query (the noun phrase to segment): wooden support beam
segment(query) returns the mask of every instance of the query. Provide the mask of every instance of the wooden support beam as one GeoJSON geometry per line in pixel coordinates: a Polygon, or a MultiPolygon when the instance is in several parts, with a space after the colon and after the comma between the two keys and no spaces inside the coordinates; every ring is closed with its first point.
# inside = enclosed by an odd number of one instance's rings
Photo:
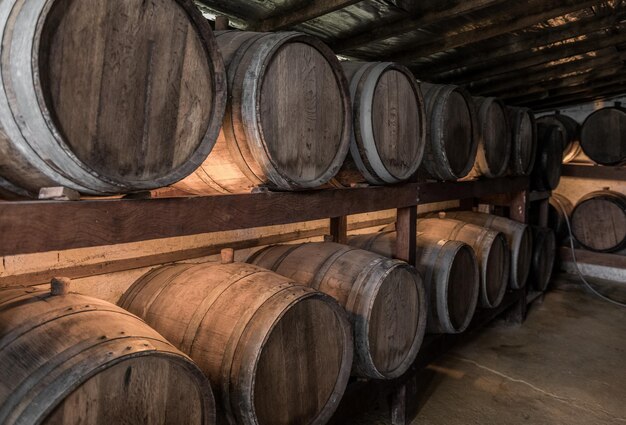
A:
{"type": "Polygon", "coordinates": [[[597,4],[599,0],[536,0],[512,3],[497,19],[491,17],[475,24],[477,28],[457,33],[449,33],[419,44],[411,43],[404,52],[392,54],[389,59],[400,62],[410,62],[417,58],[430,56],[430,55],[502,35],[514,31],[518,31],[539,23],[597,4]]]}
{"type": "Polygon", "coordinates": [[[391,425],[407,425],[406,402],[406,384],[401,384],[392,392],[391,399],[391,425]]]}
{"type": "Polygon", "coordinates": [[[560,97],[581,94],[593,95],[597,89],[603,89],[626,83],[626,74],[623,73],[597,79],[590,79],[579,84],[531,94],[520,97],[511,98],[506,101],[512,104],[531,104],[535,102],[547,101],[552,102],[558,100],[560,97]]]}
{"type": "Polygon", "coordinates": [[[528,223],[529,197],[529,192],[525,190],[515,193],[511,201],[510,206],[510,210],[509,215],[511,219],[523,223],[528,223]]]}
{"type": "Polygon", "coordinates": [[[562,98],[550,98],[522,105],[528,106],[536,111],[548,111],[569,106],[578,105],[600,101],[615,97],[621,95],[626,95],[626,83],[622,83],[602,89],[596,89],[586,93],[577,93],[561,97],[562,98]]]}
{"type": "Polygon", "coordinates": [[[395,258],[405,261],[410,264],[415,264],[416,256],[416,243],[417,221],[417,206],[405,207],[407,208],[398,209],[397,214],[396,228],[397,236],[396,249],[395,258]]]}
{"type": "Polygon", "coordinates": [[[626,166],[611,166],[589,165],[585,165],[563,164],[562,175],[566,177],[573,177],[591,179],[596,179],[613,180],[626,182],[626,166]]]}
{"type": "Polygon", "coordinates": [[[362,0],[311,0],[307,2],[303,2],[304,6],[298,9],[291,11],[283,11],[278,15],[267,18],[251,26],[253,30],[261,32],[267,32],[285,29],[333,12],[357,3],[362,0]]]}
{"type": "Polygon", "coordinates": [[[333,242],[341,244],[347,244],[347,235],[348,227],[347,216],[341,216],[339,217],[334,217],[330,219],[330,233],[332,237],[333,242]]]}

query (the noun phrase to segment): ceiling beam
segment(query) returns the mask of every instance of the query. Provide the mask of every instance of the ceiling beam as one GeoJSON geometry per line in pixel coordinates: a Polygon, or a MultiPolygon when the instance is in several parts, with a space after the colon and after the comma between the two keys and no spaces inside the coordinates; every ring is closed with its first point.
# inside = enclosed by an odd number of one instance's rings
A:
{"type": "Polygon", "coordinates": [[[564,96],[559,98],[547,99],[544,101],[526,105],[537,111],[552,110],[569,106],[583,104],[601,100],[608,99],[619,96],[626,93],[626,83],[621,83],[616,85],[608,87],[604,89],[598,89],[594,92],[573,94],[574,95],[564,96]]]}
{"type": "Polygon", "coordinates": [[[523,105],[551,102],[561,97],[587,94],[592,95],[600,89],[606,89],[626,82],[626,74],[614,75],[597,79],[593,79],[574,86],[560,88],[517,98],[510,99],[506,102],[514,105],[521,104],[525,104],[523,105]]]}
{"type": "MultiPolygon", "coordinates": [[[[389,59],[398,62],[410,62],[417,58],[426,57],[436,53],[478,42],[514,31],[518,31],[548,20],[598,4],[599,0],[538,0],[533,2],[529,1],[517,2],[506,9],[501,16],[509,19],[498,20],[494,23],[454,34],[444,34],[438,37],[434,37],[426,42],[418,44],[410,44],[405,51],[390,55],[389,59]]],[[[494,21],[493,17],[487,20],[488,23],[494,21]]]]}
{"type": "Polygon", "coordinates": [[[305,6],[294,10],[282,11],[278,15],[269,17],[261,21],[251,25],[251,29],[261,32],[266,32],[279,30],[291,27],[333,12],[355,4],[362,0],[309,0],[305,6]]]}

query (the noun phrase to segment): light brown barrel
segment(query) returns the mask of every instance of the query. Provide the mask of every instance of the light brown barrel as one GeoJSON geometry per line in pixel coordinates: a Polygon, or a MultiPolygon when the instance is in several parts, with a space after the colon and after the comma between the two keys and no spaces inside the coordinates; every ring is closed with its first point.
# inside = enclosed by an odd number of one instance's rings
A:
{"type": "Polygon", "coordinates": [[[533,171],[531,174],[531,185],[533,189],[541,191],[548,191],[556,189],[560,181],[562,170],[562,147],[565,142],[563,133],[558,126],[547,125],[540,123],[538,126],[538,145],[536,158],[533,171]]]}
{"type": "Polygon", "coordinates": [[[509,246],[511,258],[510,277],[509,284],[511,288],[516,289],[523,288],[526,284],[528,276],[532,254],[532,233],[527,225],[502,217],[481,213],[465,211],[457,212],[446,212],[447,217],[467,222],[501,232],[506,236],[509,246]]]}
{"type": "Polygon", "coordinates": [[[581,136],[581,145],[585,154],[596,163],[604,165],[616,165],[626,162],[626,109],[618,103],[613,107],[607,107],[596,111],[589,116],[583,124],[581,136]]]}
{"type": "MultiPolygon", "coordinates": [[[[427,327],[427,333],[461,333],[467,329],[476,310],[480,287],[479,279],[479,270],[476,257],[471,247],[462,242],[437,239],[418,234],[417,239],[417,254],[415,266],[423,277],[429,304],[427,327]]],[[[353,236],[349,238],[350,245],[390,257],[395,253],[396,233],[392,231],[384,231],[374,234],[353,236]]]]}
{"type": "Polygon", "coordinates": [[[226,105],[226,76],[223,63],[208,24],[190,0],[65,0],[33,1],[3,0],[0,4],[0,41],[3,47],[0,59],[3,77],[0,83],[0,186],[25,196],[34,196],[41,187],[63,186],[88,194],[120,193],[152,189],[172,184],[194,171],[210,153],[218,134],[226,105]]]}
{"type": "Polygon", "coordinates": [[[512,136],[512,142],[510,164],[510,170],[512,175],[529,175],[532,171],[536,155],[537,141],[537,128],[534,115],[529,108],[517,107],[508,107],[512,136]]]}
{"type": "Polygon", "coordinates": [[[562,132],[564,136],[564,140],[562,160],[563,163],[567,163],[572,161],[580,155],[583,151],[581,148],[581,125],[574,119],[557,111],[555,114],[544,116],[537,119],[537,123],[540,124],[550,126],[557,126],[562,132]]]}
{"type": "Polygon", "coordinates": [[[447,218],[443,215],[438,218],[426,218],[418,220],[417,228],[420,233],[431,238],[461,241],[471,246],[476,255],[480,271],[480,289],[479,306],[486,308],[494,308],[500,305],[507,289],[510,271],[510,259],[509,250],[506,238],[503,233],[460,221],[447,218]]]}
{"type": "Polygon", "coordinates": [[[509,116],[506,107],[502,101],[493,97],[478,97],[474,99],[477,111],[478,133],[478,146],[476,160],[471,174],[475,176],[484,176],[488,178],[500,177],[506,173],[508,169],[511,154],[512,136],[509,116]]]}
{"type": "Polygon", "coordinates": [[[533,250],[531,266],[529,276],[529,283],[537,290],[542,292],[546,290],[549,284],[554,266],[556,250],[556,242],[554,233],[552,229],[535,226],[531,226],[533,237],[533,250]]]}
{"type": "Polygon", "coordinates": [[[204,194],[249,192],[253,187],[262,186],[283,190],[294,190],[318,187],[328,182],[340,170],[349,149],[352,118],[348,85],[338,60],[331,50],[315,37],[295,32],[259,33],[236,31],[216,32],[216,39],[224,58],[228,75],[229,99],[221,132],[213,152],[196,172],[177,184],[177,188],[191,193],[204,194]]]}
{"type": "Polygon", "coordinates": [[[571,215],[571,221],[572,231],[576,241],[586,249],[598,252],[613,252],[618,251],[626,247],[626,195],[621,193],[608,190],[603,190],[589,193],[578,201],[571,215]]]}
{"type": "Polygon", "coordinates": [[[427,139],[422,167],[430,177],[440,180],[455,180],[465,177],[471,170],[475,162],[478,146],[478,127],[474,103],[470,95],[461,87],[450,85],[437,85],[422,83],[421,86],[426,104],[427,123],[427,139]]]}
{"type": "Polygon", "coordinates": [[[565,219],[571,217],[573,210],[573,205],[569,199],[557,193],[552,193],[552,194],[549,200],[548,221],[548,227],[554,231],[557,242],[563,240],[569,236],[569,230],[565,219]]]}
{"type": "Polygon", "coordinates": [[[353,372],[359,376],[377,379],[391,379],[404,374],[415,359],[422,342],[426,325],[427,302],[421,278],[415,269],[406,263],[356,248],[333,243],[308,243],[310,244],[272,246],[258,251],[249,258],[248,262],[266,268],[332,296],[347,310],[353,326],[355,349],[353,372]]]}
{"type": "Polygon", "coordinates": [[[139,318],[116,306],[100,300],[72,293],[50,292],[21,287],[0,290],[0,421],[3,425],[34,424],[58,425],[89,424],[150,424],[179,423],[203,425],[215,424],[215,405],[209,381],[192,361],[139,318]]]}
{"type": "Polygon", "coordinates": [[[346,387],[353,358],[352,333],[345,312],[332,297],[306,287],[297,285],[291,280],[272,272],[253,265],[237,263],[224,264],[208,263],[165,266],[152,270],[133,284],[120,300],[120,305],[143,318],[193,359],[209,377],[230,421],[247,425],[325,424],[334,411],[346,387]]]}
{"type": "Polygon", "coordinates": [[[342,62],[342,66],[349,82],[353,113],[353,128],[350,147],[350,153],[334,181],[335,185],[346,186],[365,182],[375,185],[392,184],[404,181],[413,176],[421,163],[424,151],[426,132],[425,106],[421,91],[412,73],[402,65],[389,62],[342,62]]]}

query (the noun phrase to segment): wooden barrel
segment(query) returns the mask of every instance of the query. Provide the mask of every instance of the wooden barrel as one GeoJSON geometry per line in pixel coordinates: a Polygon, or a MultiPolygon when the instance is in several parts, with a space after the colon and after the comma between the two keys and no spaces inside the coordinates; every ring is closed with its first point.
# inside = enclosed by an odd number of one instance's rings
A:
{"type": "Polygon", "coordinates": [[[472,98],[465,90],[457,86],[449,85],[437,85],[422,83],[421,86],[426,104],[427,124],[427,138],[424,157],[422,162],[423,168],[430,177],[440,180],[456,180],[464,177],[471,171],[476,158],[478,146],[478,126],[476,122],[476,112],[472,98]]]}
{"type": "Polygon", "coordinates": [[[617,165],[626,161],[626,109],[622,107],[618,102],[614,107],[607,107],[594,112],[583,122],[581,137],[581,145],[586,155],[596,163],[604,165],[617,165]]]}
{"type": "Polygon", "coordinates": [[[570,200],[563,196],[557,193],[553,193],[549,200],[548,221],[548,227],[553,230],[557,241],[562,241],[569,236],[569,230],[565,219],[571,217],[572,212],[574,207],[570,200]]]}
{"type": "MultiPolygon", "coordinates": [[[[470,323],[476,309],[479,293],[479,270],[476,257],[471,247],[464,243],[459,241],[440,240],[435,238],[430,238],[420,233],[417,238],[417,253],[415,266],[423,278],[429,304],[427,326],[427,333],[460,333],[466,330],[470,323]]],[[[396,233],[392,231],[384,231],[374,234],[353,236],[348,239],[350,245],[390,257],[394,255],[396,242],[396,233]]]]}
{"type": "Polygon", "coordinates": [[[571,215],[572,232],[577,242],[586,249],[598,252],[613,252],[618,251],[626,247],[626,195],[608,190],[603,190],[589,193],[578,201],[571,215]]]}
{"type": "Polygon", "coordinates": [[[388,62],[375,63],[353,62],[343,62],[342,66],[349,82],[353,113],[353,129],[350,147],[350,153],[335,180],[335,185],[346,186],[365,182],[376,185],[399,183],[413,176],[421,163],[424,151],[426,132],[425,106],[421,91],[412,73],[402,65],[388,62]]]}
{"type": "Polygon", "coordinates": [[[512,135],[508,112],[503,102],[497,98],[491,97],[486,98],[478,97],[474,99],[477,111],[478,133],[478,146],[476,160],[471,174],[474,176],[484,176],[490,178],[500,177],[507,172],[511,155],[512,135]]]}
{"type": "Polygon", "coordinates": [[[510,259],[509,250],[506,238],[503,233],[457,220],[448,219],[442,214],[440,218],[424,219],[419,219],[417,223],[418,231],[424,235],[432,238],[462,241],[472,247],[476,255],[480,271],[480,289],[479,306],[486,308],[494,308],[500,305],[507,289],[510,271],[510,259]]]}
{"type": "Polygon", "coordinates": [[[583,151],[581,148],[581,125],[574,119],[557,111],[555,114],[544,116],[537,119],[537,124],[549,125],[556,126],[560,128],[564,135],[564,141],[562,161],[564,163],[570,162],[580,155],[583,151]]]}
{"type": "Polygon", "coordinates": [[[173,265],[156,268],[139,279],[121,298],[120,305],[143,318],[195,361],[209,377],[231,423],[251,425],[325,424],[334,411],[346,387],[353,358],[352,332],[344,310],[329,296],[309,288],[297,285],[292,280],[253,265],[237,263],[225,264],[207,263],[173,265]]]}
{"type": "Polygon", "coordinates": [[[61,294],[21,287],[0,290],[0,386],[0,421],[3,425],[32,424],[148,424],[179,423],[204,425],[215,424],[215,405],[209,381],[192,361],[137,317],[110,303],[77,294],[61,294]]]}
{"type": "Polygon", "coordinates": [[[208,24],[190,0],[81,0],[33,1],[3,0],[0,6],[0,41],[3,47],[0,64],[4,74],[0,84],[0,185],[10,191],[16,189],[22,196],[35,196],[41,187],[64,186],[88,194],[119,193],[152,189],[172,184],[193,172],[211,151],[218,134],[226,104],[226,77],[223,62],[208,24]]]}
{"type": "Polygon", "coordinates": [[[529,108],[515,107],[509,107],[508,110],[512,134],[512,141],[510,165],[511,174],[516,175],[529,175],[532,171],[536,155],[537,143],[537,128],[534,115],[529,108]]]}
{"type": "Polygon", "coordinates": [[[511,288],[516,289],[523,288],[526,284],[528,276],[532,254],[532,235],[531,231],[527,225],[502,217],[481,213],[465,211],[457,212],[446,212],[446,217],[463,221],[501,232],[506,236],[508,243],[511,256],[511,263],[509,284],[511,288]]]}
{"type": "Polygon", "coordinates": [[[556,250],[556,244],[555,235],[552,229],[535,226],[531,226],[533,237],[533,250],[531,266],[529,276],[529,283],[537,290],[542,292],[546,290],[549,284],[554,266],[556,250]]]}
{"type": "Polygon", "coordinates": [[[414,268],[403,262],[351,247],[333,243],[308,243],[310,244],[273,246],[257,251],[247,261],[266,268],[332,296],[346,309],[352,322],[354,331],[355,355],[353,370],[355,375],[377,379],[391,379],[404,374],[415,359],[422,342],[426,325],[427,304],[422,279],[414,268]]]}
{"type": "Polygon", "coordinates": [[[561,154],[564,141],[563,137],[563,133],[559,127],[539,123],[538,126],[538,145],[536,158],[533,171],[531,175],[531,185],[533,189],[541,191],[548,191],[556,189],[560,181],[562,170],[562,158],[561,154]]]}
{"type": "Polygon", "coordinates": [[[213,152],[196,172],[174,186],[180,189],[194,194],[206,194],[248,192],[254,187],[263,186],[283,190],[294,190],[318,187],[328,182],[340,169],[349,150],[352,119],[348,85],[338,60],[329,48],[314,37],[295,32],[259,33],[236,31],[216,32],[216,39],[225,61],[228,75],[229,99],[221,132],[213,152]]]}

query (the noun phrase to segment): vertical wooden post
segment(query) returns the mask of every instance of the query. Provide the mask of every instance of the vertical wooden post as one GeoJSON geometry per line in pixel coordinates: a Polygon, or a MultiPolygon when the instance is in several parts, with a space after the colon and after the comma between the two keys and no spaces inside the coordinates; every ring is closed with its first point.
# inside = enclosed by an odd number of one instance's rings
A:
{"type": "Polygon", "coordinates": [[[395,257],[410,264],[415,264],[416,256],[417,206],[410,206],[412,207],[401,208],[397,210],[397,224],[396,222],[397,239],[395,257]]]}
{"type": "Polygon", "coordinates": [[[223,31],[228,30],[229,26],[229,21],[228,17],[220,15],[216,16],[215,23],[215,31],[223,31]]]}
{"type": "Polygon", "coordinates": [[[342,216],[338,217],[334,217],[330,219],[330,232],[333,242],[341,244],[347,244],[347,216],[342,216]]]}
{"type": "Polygon", "coordinates": [[[542,227],[546,227],[548,226],[549,204],[549,199],[544,199],[540,201],[539,202],[539,221],[537,224],[542,227]]]}
{"type": "Polygon", "coordinates": [[[391,421],[392,425],[406,425],[406,385],[402,384],[397,388],[393,392],[391,396],[391,421]]]}
{"type": "Polygon", "coordinates": [[[523,223],[528,223],[528,218],[529,200],[528,191],[523,191],[514,194],[511,201],[510,208],[509,217],[513,220],[523,223]]]}

